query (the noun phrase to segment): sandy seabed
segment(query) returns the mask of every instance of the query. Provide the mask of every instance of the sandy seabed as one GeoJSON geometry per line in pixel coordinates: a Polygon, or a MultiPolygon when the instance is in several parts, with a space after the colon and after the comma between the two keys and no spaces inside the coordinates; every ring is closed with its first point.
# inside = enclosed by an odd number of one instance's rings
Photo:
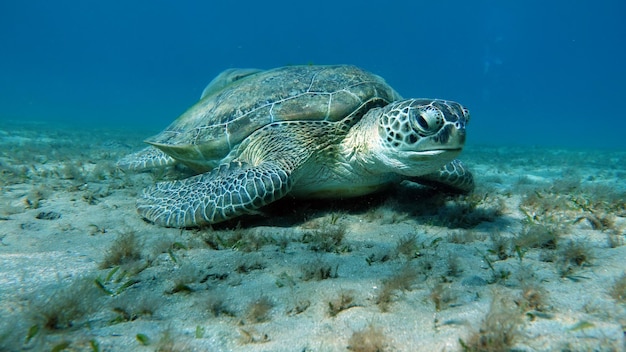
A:
{"type": "Polygon", "coordinates": [[[143,188],[159,180],[184,177],[182,169],[127,174],[115,168],[115,160],[142,147],[141,140],[156,131],[122,131],[70,128],[37,123],[0,122],[0,351],[464,351],[625,351],[626,298],[626,152],[518,147],[468,146],[460,158],[474,171],[477,187],[473,194],[462,196],[445,194],[406,181],[384,193],[361,198],[335,201],[304,201],[285,199],[262,210],[260,214],[209,228],[184,230],[161,228],[143,221],[135,212],[135,200],[143,188]]]}

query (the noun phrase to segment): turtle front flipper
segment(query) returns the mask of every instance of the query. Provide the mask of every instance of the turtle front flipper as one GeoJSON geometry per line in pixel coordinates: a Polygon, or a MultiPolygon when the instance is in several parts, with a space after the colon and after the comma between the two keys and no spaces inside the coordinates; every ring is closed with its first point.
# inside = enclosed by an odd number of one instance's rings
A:
{"type": "Polygon", "coordinates": [[[328,136],[336,126],[326,122],[280,122],[271,124],[256,131],[239,146],[235,160],[221,165],[209,172],[178,181],[162,182],[146,189],[137,204],[138,213],[148,220],[160,225],[170,227],[192,227],[217,223],[246,214],[254,213],[261,207],[283,197],[291,190],[297,176],[294,176],[316,150],[328,148],[328,141],[334,140],[328,136]]]}
{"type": "Polygon", "coordinates": [[[128,155],[119,160],[116,165],[119,169],[126,170],[141,171],[152,168],[160,168],[176,164],[176,160],[155,147],[149,146],[137,152],[128,155]]]}
{"type": "Polygon", "coordinates": [[[277,162],[267,161],[253,167],[247,163],[233,162],[221,165],[209,173],[194,176],[180,181],[162,182],[146,189],[137,203],[138,213],[144,218],[161,226],[182,228],[199,226],[221,222],[245,214],[255,213],[257,209],[282,197],[290,191],[292,184],[290,177],[290,172],[277,162]]]}
{"type": "Polygon", "coordinates": [[[445,188],[451,191],[459,193],[467,193],[472,192],[475,186],[472,173],[467,168],[460,160],[456,159],[441,167],[441,168],[436,172],[414,178],[415,181],[422,184],[445,188]]]}

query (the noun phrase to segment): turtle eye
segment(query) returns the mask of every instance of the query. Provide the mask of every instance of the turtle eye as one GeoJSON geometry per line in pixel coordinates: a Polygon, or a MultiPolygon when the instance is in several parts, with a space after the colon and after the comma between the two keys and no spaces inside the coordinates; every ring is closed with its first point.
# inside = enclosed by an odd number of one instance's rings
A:
{"type": "Polygon", "coordinates": [[[426,136],[434,134],[440,130],[444,123],[443,115],[441,111],[431,106],[427,106],[425,107],[421,107],[415,111],[414,122],[414,127],[420,135],[426,136]]]}

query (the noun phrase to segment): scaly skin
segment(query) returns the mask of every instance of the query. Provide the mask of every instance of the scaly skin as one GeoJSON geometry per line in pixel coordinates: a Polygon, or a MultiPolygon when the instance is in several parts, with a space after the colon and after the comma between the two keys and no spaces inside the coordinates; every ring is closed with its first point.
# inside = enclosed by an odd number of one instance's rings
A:
{"type": "Polygon", "coordinates": [[[357,188],[377,182],[423,177],[426,182],[435,182],[462,192],[473,189],[473,177],[458,160],[452,160],[460,151],[465,139],[465,126],[469,117],[468,111],[457,103],[427,99],[412,99],[392,103],[383,108],[359,109],[340,122],[316,121],[285,121],[270,124],[256,131],[239,145],[234,161],[222,165],[210,172],[183,180],[159,183],[147,189],[137,203],[137,209],[141,216],[160,225],[170,227],[191,227],[212,224],[255,212],[261,207],[279,199],[299,187],[297,194],[306,194],[307,188],[319,191],[331,185],[339,190],[357,188]],[[347,150],[338,147],[347,141],[352,154],[349,158],[336,154],[347,150]],[[320,177],[308,174],[317,170],[326,170],[320,177]],[[397,177],[380,177],[392,174],[397,177]],[[363,110],[369,111],[361,117],[363,110]]]}

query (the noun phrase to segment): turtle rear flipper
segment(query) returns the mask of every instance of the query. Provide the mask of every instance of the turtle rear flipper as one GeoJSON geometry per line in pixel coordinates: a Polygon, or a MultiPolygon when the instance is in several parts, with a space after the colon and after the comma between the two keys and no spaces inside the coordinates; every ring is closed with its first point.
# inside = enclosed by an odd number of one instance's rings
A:
{"type": "Polygon", "coordinates": [[[141,171],[152,168],[161,168],[173,165],[177,163],[177,161],[160,150],[151,146],[149,146],[137,152],[128,155],[119,160],[116,164],[117,167],[123,170],[141,171]]]}
{"type": "Polygon", "coordinates": [[[456,193],[469,193],[473,190],[475,186],[472,173],[467,168],[460,160],[456,159],[441,167],[441,168],[436,172],[414,178],[414,181],[423,184],[446,189],[456,193]]]}
{"type": "Polygon", "coordinates": [[[137,212],[146,219],[162,226],[184,228],[217,223],[246,214],[254,213],[261,207],[283,197],[291,190],[292,184],[289,172],[277,162],[267,161],[253,167],[247,163],[233,162],[221,166],[208,173],[195,176],[186,179],[169,182],[161,182],[145,190],[142,197],[137,201],[137,212]]]}

